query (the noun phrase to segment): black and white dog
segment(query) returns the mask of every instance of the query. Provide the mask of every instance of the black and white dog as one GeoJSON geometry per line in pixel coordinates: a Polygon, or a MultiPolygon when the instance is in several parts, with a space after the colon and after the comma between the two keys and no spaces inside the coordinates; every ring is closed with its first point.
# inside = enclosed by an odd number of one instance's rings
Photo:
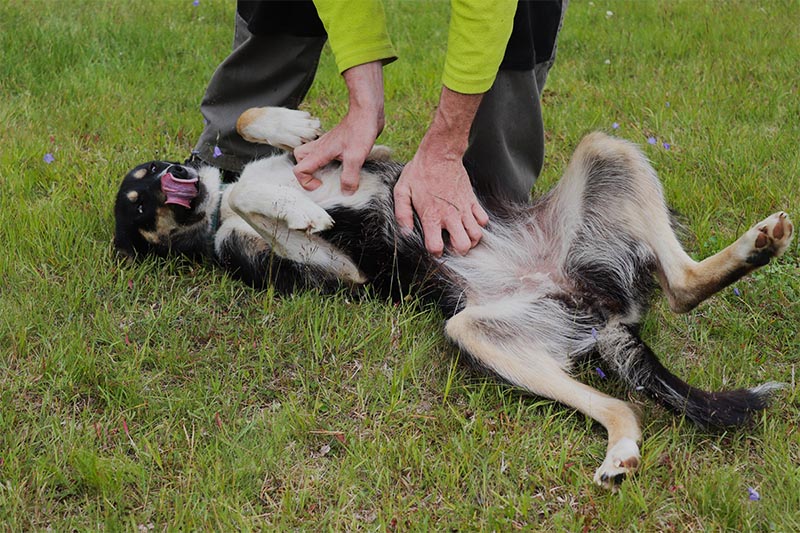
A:
{"type": "MultiPolygon", "coordinates": [[[[222,185],[218,169],[157,161],[137,166],[124,178],[115,205],[117,249],[126,254],[183,254],[212,257],[237,277],[256,287],[272,285],[282,293],[309,287],[329,291],[369,284],[376,293],[397,298],[410,293],[439,304],[447,318],[445,335],[465,353],[503,379],[534,394],[557,400],[602,423],[608,431],[608,451],[593,480],[612,489],[639,466],[640,425],[632,406],[572,379],[569,372],[576,362],[597,354],[632,390],[641,391],[704,427],[740,426],[765,407],[776,383],[735,391],[707,392],[691,387],[664,367],[636,332],[657,282],[675,312],[687,312],[711,295],[787,250],[794,229],[786,213],[778,212],[761,221],[724,250],[698,263],[690,258],[676,239],[660,182],[643,154],[631,143],[595,132],[582,140],[560,183],[531,205],[494,208],[480,244],[464,257],[446,253],[439,260],[426,253],[419,226],[411,235],[400,231],[394,217],[392,188],[402,169],[378,146],[361,172],[359,190],[350,197],[340,194],[340,165],[332,163],[315,174],[324,184],[312,193],[301,189],[294,176],[292,155],[284,154],[258,160],[246,166],[236,184],[222,185]]],[[[237,127],[244,138],[289,150],[320,135],[319,122],[303,111],[256,107],[241,116],[237,127]]]]}

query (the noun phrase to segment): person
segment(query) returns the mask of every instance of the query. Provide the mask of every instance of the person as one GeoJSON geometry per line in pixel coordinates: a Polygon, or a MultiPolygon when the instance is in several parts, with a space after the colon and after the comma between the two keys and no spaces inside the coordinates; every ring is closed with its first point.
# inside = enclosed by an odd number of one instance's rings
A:
{"type": "MultiPolygon", "coordinates": [[[[567,0],[524,1],[508,0],[452,0],[447,51],[439,102],[432,121],[411,161],[405,166],[394,189],[395,215],[401,228],[412,229],[414,212],[419,217],[427,250],[438,257],[444,251],[446,233],[451,250],[463,255],[478,243],[488,218],[478,199],[526,202],[544,161],[544,136],[539,97],[555,55],[557,39],[567,0]]],[[[342,161],[342,193],[351,194],[358,188],[358,173],[385,124],[382,67],[397,59],[386,29],[385,16],[380,0],[316,0],[312,2],[238,1],[233,50],[212,75],[200,107],[207,123],[193,152],[194,156],[225,171],[236,173],[249,161],[270,154],[268,147],[248,144],[234,130],[238,115],[249,107],[270,106],[297,107],[306,95],[315,76],[323,45],[328,41],[349,93],[348,111],[338,124],[314,141],[295,149],[295,176],[307,191],[320,186],[312,173],[334,159],[342,161]]]]}

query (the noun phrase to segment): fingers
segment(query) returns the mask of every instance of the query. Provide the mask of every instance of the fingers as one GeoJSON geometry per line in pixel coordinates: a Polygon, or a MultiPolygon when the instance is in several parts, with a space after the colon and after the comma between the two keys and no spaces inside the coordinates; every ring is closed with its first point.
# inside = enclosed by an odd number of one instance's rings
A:
{"type": "Polygon", "coordinates": [[[478,244],[482,236],[482,231],[476,220],[471,217],[460,218],[456,215],[441,221],[434,219],[421,219],[425,245],[428,252],[437,257],[441,256],[444,250],[443,231],[447,231],[449,238],[449,248],[458,255],[465,255],[478,244]]]}
{"type": "Polygon", "coordinates": [[[437,220],[428,220],[422,219],[422,224],[425,246],[429,253],[439,258],[443,253],[444,245],[442,237],[442,226],[437,220]]]}
{"type": "Polygon", "coordinates": [[[465,229],[464,223],[459,218],[452,223],[447,225],[446,228],[449,234],[450,246],[455,253],[459,255],[466,255],[473,246],[472,240],[465,229]]]}
{"type": "Polygon", "coordinates": [[[294,168],[294,173],[300,184],[307,190],[313,190],[321,186],[321,182],[312,175],[335,159],[342,161],[342,171],[340,179],[341,189],[345,195],[352,195],[358,190],[360,171],[368,155],[374,140],[366,139],[359,139],[359,143],[351,143],[347,133],[342,133],[346,128],[337,127],[315,141],[297,147],[294,152],[297,163],[294,168]]]}
{"type": "MultiPolygon", "coordinates": [[[[428,252],[437,257],[441,257],[444,251],[443,231],[447,231],[449,238],[449,248],[458,255],[465,255],[480,242],[482,235],[482,229],[477,220],[471,214],[460,218],[456,212],[443,220],[438,218],[431,218],[424,216],[420,218],[423,234],[425,247],[428,252]]],[[[411,196],[399,188],[395,188],[395,216],[402,231],[409,232],[413,230],[413,210],[411,196]]]]}
{"type": "Polygon", "coordinates": [[[470,243],[470,248],[475,247],[481,239],[482,235],[482,231],[481,226],[485,225],[488,221],[488,216],[482,225],[479,218],[475,213],[475,206],[473,206],[473,212],[462,218],[462,224],[470,243]]]}
{"type": "Polygon", "coordinates": [[[346,195],[351,195],[355,193],[358,188],[360,175],[360,171],[366,159],[366,154],[355,153],[354,155],[344,154],[342,164],[342,173],[340,179],[340,185],[342,193],[346,195]]]}
{"type": "Polygon", "coordinates": [[[410,190],[399,181],[397,185],[394,189],[395,213],[396,219],[401,230],[406,233],[412,232],[414,226],[413,211],[410,190]]]}
{"type": "Polygon", "coordinates": [[[293,169],[296,178],[302,187],[307,190],[312,191],[321,186],[322,182],[313,176],[312,174],[331,160],[327,160],[322,152],[314,152],[314,146],[318,141],[313,142],[300,146],[294,150],[294,156],[298,162],[293,169]]]}
{"type": "Polygon", "coordinates": [[[489,216],[483,208],[479,203],[475,202],[472,206],[472,214],[475,220],[480,227],[484,227],[488,224],[489,220],[489,216]]]}

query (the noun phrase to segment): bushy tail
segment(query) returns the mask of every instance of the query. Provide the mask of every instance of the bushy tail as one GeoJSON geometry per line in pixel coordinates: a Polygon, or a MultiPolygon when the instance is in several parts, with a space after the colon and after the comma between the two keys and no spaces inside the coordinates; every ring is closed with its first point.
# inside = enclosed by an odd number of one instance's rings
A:
{"type": "Polygon", "coordinates": [[[610,365],[612,370],[624,380],[629,387],[646,393],[667,407],[686,416],[699,426],[706,428],[722,428],[743,425],[750,421],[754,414],[768,407],[771,393],[783,385],[776,383],[769,383],[753,388],[714,392],[708,392],[692,387],[665,368],[652,351],[630,327],[619,325],[606,328],[598,334],[597,348],[601,358],[610,365]]]}

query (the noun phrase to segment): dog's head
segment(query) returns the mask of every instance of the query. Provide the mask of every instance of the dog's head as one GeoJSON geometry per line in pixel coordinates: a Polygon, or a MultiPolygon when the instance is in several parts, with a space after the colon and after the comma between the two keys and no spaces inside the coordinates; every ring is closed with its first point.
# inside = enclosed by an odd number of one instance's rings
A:
{"type": "Polygon", "coordinates": [[[172,253],[195,253],[199,251],[198,232],[205,226],[200,224],[206,217],[205,210],[201,208],[208,193],[196,170],[192,167],[165,161],[153,161],[136,166],[125,176],[117,194],[115,205],[115,227],[114,245],[119,252],[129,256],[152,254],[165,255],[172,253]]]}

